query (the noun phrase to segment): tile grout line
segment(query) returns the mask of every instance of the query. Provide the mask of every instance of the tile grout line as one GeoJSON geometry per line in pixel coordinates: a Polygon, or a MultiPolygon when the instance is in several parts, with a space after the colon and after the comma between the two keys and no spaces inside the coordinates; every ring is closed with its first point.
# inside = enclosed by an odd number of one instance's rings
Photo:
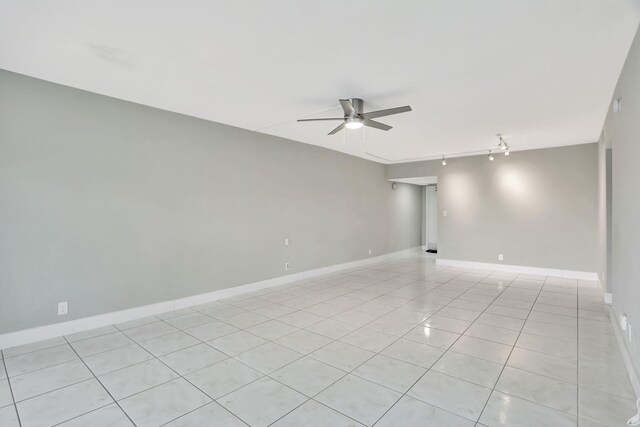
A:
{"type": "MultiPolygon", "coordinates": [[[[66,338],[67,337],[63,337],[69,346],[74,352],[76,355],[82,362],[89,371],[90,371],[94,378],[106,392],[110,396],[113,401],[120,409],[131,422],[135,427],[136,424],[123,409],[118,402],[95,374],[92,369],[88,366],[84,360],[77,352],[75,348],[73,348],[66,338]]],[[[100,408],[96,408],[95,410],[103,408],[109,405],[105,405],[100,408]]],[[[94,411],[89,411],[85,413],[79,415],[84,415],[88,413],[94,411]]],[[[65,420],[65,422],[67,421],[69,420],[65,420]]]]}
{"type": "MultiPolygon", "coordinates": [[[[162,360],[159,358],[166,355],[158,357],[145,348],[139,343],[131,338],[132,337],[126,336],[130,339],[137,345],[144,350],[148,352],[153,356],[153,358],[175,373],[178,377],[182,379],[188,383],[206,396],[212,400],[212,402],[209,402],[203,405],[164,423],[162,425],[166,424],[197,410],[213,402],[217,404],[222,407],[234,416],[244,422],[244,421],[235,414],[222,405],[219,404],[216,399],[215,399],[199,387],[194,384],[185,377],[168,365],[162,360]]],[[[177,379],[175,378],[160,384],[155,385],[126,397],[127,398],[145,392],[154,388],[168,383],[177,379]]],[[[188,335],[201,342],[190,347],[202,344],[208,345],[207,343],[202,341],[195,337],[185,332],[188,335]]],[[[230,359],[229,355],[217,349],[212,346],[209,346],[218,351],[219,351],[230,359]]],[[[224,360],[208,365],[202,368],[203,369],[228,359],[224,359],[224,360]]],[[[164,319],[160,319],[160,320],[164,322],[164,319]]]]}
{"type": "Polygon", "coordinates": [[[2,356],[2,366],[6,375],[7,383],[12,398],[13,408],[16,414],[16,417],[18,421],[20,427],[22,427],[22,423],[20,415],[17,408],[17,402],[16,402],[14,393],[6,365],[4,355],[4,353],[1,349],[0,352],[2,356]]]}
{"type": "MultiPolygon", "coordinates": [[[[496,387],[508,363],[510,358],[513,351],[516,347],[517,342],[525,327],[529,317],[546,283],[547,278],[545,278],[530,309],[524,324],[519,332],[508,356],[505,362],[499,375],[498,376],[494,385],[492,388],[488,398],[478,418],[477,422],[479,422],[482,417],[487,406],[489,401],[496,390],[496,387]]],[[[504,394],[509,394],[505,393],[498,391],[504,394]]],[[[528,399],[522,399],[528,401],[528,399]]],[[[541,405],[547,407],[549,406],[543,405],[541,405]]],[[[540,403],[532,402],[538,404],[540,403]]]]}
{"type": "MultiPolygon", "coordinates": [[[[152,354],[153,357],[158,360],[166,366],[167,366],[163,361],[158,358],[161,357],[198,345],[203,344],[207,345],[213,348],[218,351],[220,351],[215,347],[208,342],[239,331],[242,331],[254,335],[252,332],[247,330],[247,329],[258,325],[264,323],[274,320],[279,321],[278,319],[287,315],[299,312],[303,312],[312,314],[314,313],[306,312],[305,310],[311,307],[322,304],[329,303],[333,300],[359,291],[371,286],[375,286],[377,284],[388,281],[393,281],[394,278],[403,277],[401,276],[409,275],[408,279],[415,279],[407,283],[397,284],[402,286],[396,286],[393,288],[385,288],[386,292],[382,293],[376,292],[374,297],[363,301],[359,304],[345,308],[345,306],[338,307],[343,310],[329,317],[325,317],[321,320],[312,324],[305,326],[301,328],[297,325],[293,325],[287,324],[296,328],[295,330],[289,333],[279,337],[271,339],[267,339],[265,343],[272,343],[278,345],[282,345],[274,341],[281,338],[300,331],[304,330],[313,333],[312,331],[308,331],[306,328],[324,320],[331,319],[341,314],[352,310],[369,315],[374,315],[365,311],[358,311],[357,308],[368,303],[385,296],[389,296],[401,299],[406,301],[402,304],[393,308],[392,310],[388,311],[381,315],[376,314],[377,317],[361,326],[357,327],[343,336],[338,338],[326,337],[327,338],[333,340],[324,346],[320,347],[309,353],[301,353],[302,357],[295,360],[286,365],[283,366],[274,371],[273,371],[268,374],[264,374],[260,372],[262,375],[257,381],[265,377],[268,377],[278,382],[281,382],[276,379],[271,377],[272,373],[278,371],[276,370],[282,369],[292,363],[305,357],[310,357],[309,355],[314,352],[324,347],[334,343],[339,342],[344,343],[349,345],[353,345],[358,348],[368,351],[372,351],[359,346],[341,341],[342,338],[356,331],[366,328],[367,325],[378,320],[383,317],[387,316],[392,312],[405,306],[410,302],[435,290],[444,286],[452,280],[464,273],[462,272],[444,282],[440,282],[436,287],[430,289],[426,292],[412,298],[408,299],[405,297],[399,297],[393,294],[399,290],[417,283],[426,281],[429,276],[439,273],[437,271],[428,275],[422,275],[419,277],[415,276],[413,272],[408,272],[400,273],[392,277],[386,279],[376,280],[374,282],[362,285],[364,286],[357,288],[344,288],[346,289],[350,289],[350,291],[345,293],[337,294],[330,298],[320,301],[315,304],[299,309],[296,307],[287,306],[278,302],[271,301],[260,298],[262,295],[252,297],[248,297],[243,300],[246,300],[252,298],[257,298],[265,301],[265,305],[261,306],[251,309],[247,309],[244,307],[236,305],[232,303],[226,303],[222,302],[223,306],[232,306],[242,310],[247,313],[252,313],[259,314],[263,316],[268,317],[269,319],[254,325],[248,326],[245,328],[237,328],[237,330],[213,339],[208,341],[203,341],[191,335],[183,329],[179,328],[166,321],[171,319],[166,319],[156,318],[159,320],[177,329],[175,330],[159,336],[158,337],[148,338],[149,340],[173,333],[182,332],[192,337],[198,341],[198,344],[180,349],[174,351],[160,356],[156,356],[152,354]],[[294,311],[277,317],[273,317],[269,316],[253,311],[262,308],[260,307],[265,307],[271,305],[271,304],[276,305],[282,306],[295,309],[294,311]]],[[[358,366],[349,372],[345,373],[342,377],[334,382],[318,393],[313,396],[316,396],[341,379],[350,374],[358,376],[355,374],[351,374],[359,367],[366,363],[374,357],[381,354],[381,352],[401,339],[402,339],[418,325],[430,317],[434,316],[436,314],[445,307],[448,307],[453,302],[460,298],[467,293],[471,293],[469,292],[478,285],[484,283],[481,281],[492,275],[490,274],[485,276],[480,280],[476,282],[468,281],[472,286],[468,288],[451,300],[448,304],[444,305],[434,312],[432,313],[420,322],[416,324],[416,326],[412,326],[410,330],[399,336],[391,343],[382,349],[376,352],[371,352],[375,354],[374,355],[358,366]]],[[[302,294],[297,295],[293,295],[286,300],[297,298],[305,295],[309,295],[325,291],[329,287],[324,287],[319,289],[313,288],[314,281],[308,283],[309,287],[308,286],[309,291],[302,294]]],[[[196,308],[192,308],[193,312],[191,313],[186,313],[185,316],[196,313],[206,316],[210,318],[214,321],[218,321],[225,324],[230,325],[222,319],[216,318],[200,311],[196,308]]],[[[482,314],[490,306],[495,303],[496,299],[504,292],[504,290],[497,294],[494,298],[492,302],[480,313],[482,314]]],[[[124,330],[119,329],[117,326],[113,325],[117,330],[112,333],[118,332],[118,331],[122,333],[130,339],[132,339],[124,332],[126,329],[124,330]]],[[[304,404],[310,400],[313,400],[324,406],[327,406],[317,401],[312,397],[304,401],[301,405],[304,404]]],[[[241,363],[241,361],[230,355],[221,351],[221,353],[241,363]]],[[[147,351],[141,344],[134,340],[131,341],[146,351],[147,351]]],[[[478,319],[479,315],[475,320],[471,322],[470,326],[465,329],[465,333],[478,319]]],[[[370,380],[364,379],[366,380],[379,385],[388,389],[390,389],[387,387],[370,380]]],[[[270,292],[268,295],[286,291],[282,290],[278,291],[270,292]]],[[[465,308],[460,308],[453,306],[450,307],[463,310],[469,310],[465,308]]],[[[103,335],[98,335],[95,337],[89,337],[85,339],[96,338],[103,335]]],[[[444,350],[443,355],[448,351],[451,346],[444,350]]],[[[314,282],[319,282],[327,279],[322,278],[314,282]]],[[[214,364],[211,364],[199,369],[203,369],[214,364]]],[[[194,326],[190,326],[190,328],[200,326],[199,324],[194,326]]],[[[176,372],[179,377],[184,378],[183,376],[176,372]]],[[[190,413],[200,408],[197,408],[189,412],[190,413]]],[[[177,418],[179,418],[188,414],[186,413],[177,418]]],[[[175,372],[171,367],[167,367],[174,372],[175,372]]],[[[349,280],[346,280],[340,283],[345,283],[349,280]]],[[[175,316],[174,318],[178,318],[183,316],[175,316]]],[[[362,278],[368,278],[370,277],[362,276],[362,278]]],[[[408,322],[401,320],[397,320],[400,321],[407,323],[408,322]]],[[[349,324],[353,326],[353,323],[347,322],[349,324]]],[[[280,383],[287,387],[290,387],[285,384],[280,383]]],[[[193,385],[192,383],[185,379],[186,381],[193,385]]],[[[394,271],[392,270],[382,270],[385,271],[394,271]]],[[[104,352],[100,352],[95,354],[105,353],[104,352]]],[[[487,325],[490,326],[495,327],[497,326],[491,325],[487,325]]],[[[265,338],[256,335],[262,339],[265,338]]],[[[107,351],[113,350],[115,349],[104,350],[107,351]]],[[[288,413],[282,416],[281,418],[287,415],[288,413]]],[[[511,282],[516,279],[512,278],[511,282]]],[[[529,314],[531,313],[532,309],[530,309],[529,314]]],[[[410,306],[406,308],[412,309],[410,306]]],[[[119,347],[117,348],[122,348],[127,346],[119,347]]],[[[253,349],[249,349],[245,351],[249,351],[253,349]]],[[[250,365],[249,368],[254,369],[250,365]]],[[[241,387],[233,391],[241,389],[241,387]]],[[[522,332],[522,327],[519,331],[522,332]]],[[[464,331],[461,335],[460,336],[464,335],[464,331]]],[[[512,347],[512,352],[515,344],[512,347]]],[[[283,347],[292,350],[285,346],[283,347]]],[[[216,401],[216,398],[211,400],[216,401]]],[[[428,368],[427,371],[431,369],[432,368],[428,368]]],[[[201,391],[198,387],[194,386],[201,391]]],[[[448,271],[447,269],[442,271],[448,271]]],[[[333,277],[339,277],[339,275],[333,277]]],[[[341,286],[338,283],[337,286],[341,286]]],[[[538,294],[539,296],[540,292],[539,290],[538,294]]],[[[443,317],[449,317],[443,315],[443,317]]],[[[202,324],[210,323],[206,322],[202,324]]],[[[145,326],[144,324],[139,326],[145,326]]],[[[304,397],[304,393],[300,393],[303,395],[304,397]]],[[[359,275],[355,277],[360,277],[359,275]]],[[[352,297],[358,299],[360,298],[352,297]]],[[[414,311],[419,311],[418,309],[414,311]]],[[[478,339],[483,339],[482,337],[478,339]]],[[[67,363],[66,361],[62,363],[67,363]]],[[[124,369],[123,367],[119,369],[124,369]]],[[[299,391],[293,389],[297,392],[299,391]]],[[[208,396],[205,392],[204,394],[208,396]]],[[[394,403],[392,407],[396,404],[394,403]]],[[[297,407],[293,409],[294,411],[297,407]]],[[[260,347],[258,346],[253,348],[260,347]]],[[[251,384],[250,383],[244,386],[251,384]]],[[[438,362],[436,361],[434,364],[438,362]]],[[[127,328],[132,329],[134,328],[127,328]]],[[[504,370],[504,364],[503,367],[504,370]]]]}
{"type": "MultiPolygon", "coordinates": [[[[430,366],[407,390],[402,395],[399,399],[380,416],[373,425],[374,426],[404,397],[405,397],[410,390],[430,371],[434,365],[438,363],[438,362],[446,353],[464,334],[473,324],[476,321],[474,320],[458,337],[430,366]]],[[[512,279],[506,287],[499,293],[495,296],[493,300],[481,313],[478,317],[485,313],[489,306],[509,287],[511,282],[516,279],[512,279]]],[[[422,399],[415,399],[432,406],[450,413],[454,413],[438,406],[421,400],[422,399]]],[[[470,419],[455,413],[453,414],[457,416],[468,420],[470,419]]],[[[455,279],[454,277],[449,280],[443,284],[443,285],[455,279]]],[[[476,419],[476,421],[470,420],[477,423],[476,419]]],[[[449,306],[447,304],[445,307],[449,306]]],[[[479,415],[478,419],[481,417],[479,415]]],[[[456,378],[460,380],[462,379],[456,378]]],[[[463,274],[465,273],[460,273],[463,274]]],[[[476,282],[479,283],[481,282],[476,282]]],[[[455,378],[457,377],[452,377],[455,378]]]]}

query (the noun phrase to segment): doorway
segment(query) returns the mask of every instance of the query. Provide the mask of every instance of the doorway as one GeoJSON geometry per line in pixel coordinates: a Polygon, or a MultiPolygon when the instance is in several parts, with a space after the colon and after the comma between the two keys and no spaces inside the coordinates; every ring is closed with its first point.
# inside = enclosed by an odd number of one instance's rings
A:
{"type": "Polygon", "coordinates": [[[424,218],[423,231],[424,229],[423,243],[426,251],[430,253],[437,253],[438,241],[438,211],[437,188],[437,183],[429,184],[424,187],[424,218]]]}

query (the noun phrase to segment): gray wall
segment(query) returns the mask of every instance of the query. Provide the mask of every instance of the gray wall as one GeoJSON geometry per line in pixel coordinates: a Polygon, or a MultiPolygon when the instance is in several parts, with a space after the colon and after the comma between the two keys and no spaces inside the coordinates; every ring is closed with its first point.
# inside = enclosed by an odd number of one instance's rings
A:
{"type": "Polygon", "coordinates": [[[581,145],[537,150],[512,152],[509,158],[499,153],[491,163],[485,155],[447,159],[447,166],[442,166],[439,160],[390,165],[387,168],[389,178],[404,178],[436,175],[438,179],[438,202],[440,215],[438,219],[438,253],[440,258],[490,263],[498,263],[498,253],[504,254],[504,264],[594,272],[598,272],[598,146],[594,143],[581,145]],[[442,216],[443,211],[449,212],[447,217],[442,216]]]}
{"type": "Polygon", "coordinates": [[[291,262],[291,273],[367,258],[369,247],[375,256],[421,245],[421,188],[400,184],[394,192],[386,179],[385,166],[337,152],[134,104],[50,83],[0,70],[0,333],[183,297],[284,275],[284,262],[291,262]],[[57,302],[69,301],[70,315],[57,317],[57,302]],[[290,238],[291,247],[284,247],[284,237],[290,238]]]}
{"type": "Polygon", "coordinates": [[[611,222],[612,229],[611,238],[611,273],[609,278],[613,299],[613,309],[616,315],[627,314],[632,328],[632,342],[624,340],[634,362],[636,371],[640,371],[640,346],[638,346],[636,332],[640,326],[640,145],[640,70],[640,32],[636,36],[616,87],[613,98],[622,97],[622,111],[616,114],[610,109],[604,125],[604,136],[607,146],[612,146],[612,199],[611,222]]]}

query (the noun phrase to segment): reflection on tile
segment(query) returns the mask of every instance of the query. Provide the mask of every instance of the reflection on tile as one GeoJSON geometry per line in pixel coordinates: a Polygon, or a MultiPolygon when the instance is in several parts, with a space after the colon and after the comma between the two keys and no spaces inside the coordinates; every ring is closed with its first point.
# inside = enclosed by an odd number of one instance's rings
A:
{"type": "Polygon", "coordinates": [[[598,422],[604,425],[617,425],[624,426],[629,418],[637,412],[635,401],[588,388],[580,387],[579,392],[579,402],[580,416],[590,420],[598,422]]]}
{"type": "Polygon", "coordinates": [[[510,395],[494,391],[491,396],[484,411],[480,419],[480,423],[489,427],[506,426],[537,427],[546,425],[557,427],[576,427],[576,417],[567,413],[562,412],[510,395]]]}
{"type": "Polygon", "coordinates": [[[543,353],[570,360],[577,361],[577,348],[568,341],[555,338],[548,337],[522,332],[516,343],[516,347],[518,347],[543,353]]]}
{"type": "Polygon", "coordinates": [[[471,324],[472,322],[464,320],[457,319],[440,316],[437,314],[426,320],[425,325],[435,329],[438,329],[458,334],[462,334],[471,324]]]}
{"type": "Polygon", "coordinates": [[[432,346],[447,349],[458,339],[460,335],[455,333],[420,325],[405,335],[403,338],[432,346]]]}
{"type": "Polygon", "coordinates": [[[577,383],[577,362],[535,351],[528,350],[515,347],[508,361],[507,365],[512,367],[531,372],[572,383],[577,383]]]}
{"type": "Polygon", "coordinates": [[[458,378],[489,388],[493,388],[503,368],[502,364],[495,363],[451,351],[448,351],[440,358],[432,368],[435,371],[458,378]]]}
{"type": "Polygon", "coordinates": [[[497,390],[506,393],[565,412],[572,414],[577,415],[577,389],[575,385],[563,382],[555,379],[532,373],[513,368],[506,366],[495,388],[497,390]]]}
{"type": "Polygon", "coordinates": [[[503,364],[507,361],[512,347],[506,345],[493,342],[468,336],[461,336],[451,348],[452,351],[484,359],[491,362],[503,364]]]}
{"type": "Polygon", "coordinates": [[[485,404],[492,390],[475,384],[433,371],[429,371],[409,390],[408,395],[471,420],[476,421],[480,415],[485,404]]]}
{"type": "Polygon", "coordinates": [[[518,332],[508,329],[477,323],[468,328],[465,335],[483,339],[511,346],[513,346],[518,336],[518,332]]]}

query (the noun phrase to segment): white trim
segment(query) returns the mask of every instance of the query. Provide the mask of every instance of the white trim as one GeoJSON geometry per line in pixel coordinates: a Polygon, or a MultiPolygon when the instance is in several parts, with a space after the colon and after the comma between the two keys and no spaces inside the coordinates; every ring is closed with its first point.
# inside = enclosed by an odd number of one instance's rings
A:
{"type": "Polygon", "coordinates": [[[640,378],[633,364],[631,355],[629,354],[628,349],[624,342],[624,338],[621,332],[617,316],[613,308],[609,308],[608,312],[609,316],[619,348],[633,388],[635,393],[636,397],[640,396],[640,378]]]}
{"type": "Polygon", "coordinates": [[[438,258],[435,263],[438,265],[460,268],[477,269],[485,269],[489,270],[541,275],[568,278],[572,278],[584,280],[598,280],[598,273],[545,268],[499,264],[464,261],[459,260],[443,259],[438,258]]]}
{"type": "Polygon", "coordinates": [[[34,342],[119,323],[192,306],[206,303],[221,299],[235,296],[254,291],[295,282],[340,271],[356,268],[417,253],[421,247],[415,247],[409,249],[351,262],[329,266],[233,287],[187,297],[163,302],[69,321],[7,333],[0,335],[0,349],[4,349],[34,342]]]}
{"type": "Polygon", "coordinates": [[[603,298],[603,302],[606,304],[611,305],[612,303],[612,293],[604,293],[603,298]]]}

